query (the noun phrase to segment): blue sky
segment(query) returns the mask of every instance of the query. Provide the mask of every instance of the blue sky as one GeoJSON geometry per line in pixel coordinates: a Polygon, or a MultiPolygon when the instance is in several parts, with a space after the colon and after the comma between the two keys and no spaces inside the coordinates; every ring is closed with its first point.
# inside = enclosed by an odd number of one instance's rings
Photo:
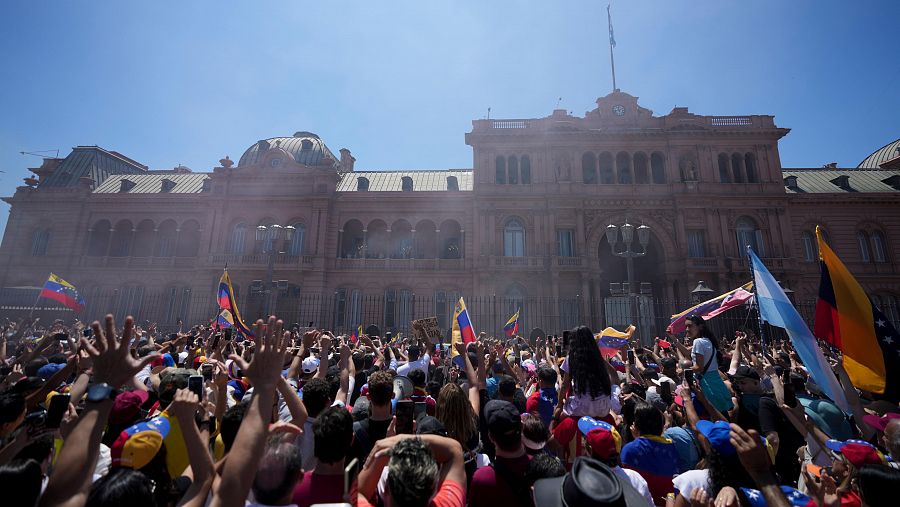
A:
{"type": "MultiPolygon", "coordinates": [[[[523,118],[547,116],[562,96],[561,106],[580,116],[611,89],[604,1],[427,1],[342,1],[36,2],[11,0],[0,5],[0,171],[0,195],[11,195],[39,159],[18,152],[59,148],[62,157],[76,144],[96,144],[127,155],[157,170],[184,164],[196,170],[210,170],[224,154],[236,160],[257,139],[307,130],[318,133],[332,149],[351,148],[360,169],[471,168],[471,149],[464,144],[464,133],[492,107],[492,117],[523,118]]],[[[774,114],[778,125],[793,129],[779,146],[785,167],[816,167],[832,161],[851,168],[869,153],[900,136],[900,42],[895,38],[900,2],[672,0],[613,2],[618,86],[659,115],[678,105],[700,114],[774,114]]],[[[6,212],[0,208],[0,227],[5,226],[6,212]]]]}

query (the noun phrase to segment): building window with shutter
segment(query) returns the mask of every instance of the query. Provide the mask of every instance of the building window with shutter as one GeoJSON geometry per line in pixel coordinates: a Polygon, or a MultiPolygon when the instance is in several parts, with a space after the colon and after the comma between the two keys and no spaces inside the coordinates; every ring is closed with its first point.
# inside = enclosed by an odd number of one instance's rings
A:
{"type": "Polygon", "coordinates": [[[807,262],[815,262],[818,258],[818,254],[816,241],[811,232],[804,230],[801,236],[804,256],[804,260],[807,262]]]}
{"type": "Polygon", "coordinates": [[[857,239],[860,257],[862,262],[870,262],[871,258],[868,238],[865,232],[859,231],[857,234],[857,239]]]}
{"type": "Polygon", "coordinates": [[[884,236],[880,231],[876,231],[871,235],[875,263],[883,263],[887,262],[887,255],[886,244],[884,236]]]}
{"type": "Polygon", "coordinates": [[[563,257],[575,257],[574,230],[570,229],[558,229],[558,256],[563,257]]]}
{"type": "Polygon", "coordinates": [[[707,256],[706,250],[705,231],[701,230],[687,230],[688,248],[688,256],[692,258],[703,258],[707,256]]]}
{"type": "Polygon", "coordinates": [[[503,243],[504,251],[504,256],[509,257],[521,257],[525,255],[524,251],[525,247],[525,226],[517,219],[513,219],[508,222],[504,228],[504,239],[503,243]]]}
{"type": "Polygon", "coordinates": [[[736,222],[736,232],[738,251],[738,255],[742,256],[746,255],[746,248],[748,244],[759,257],[766,257],[762,232],[751,218],[743,217],[736,222]]]}

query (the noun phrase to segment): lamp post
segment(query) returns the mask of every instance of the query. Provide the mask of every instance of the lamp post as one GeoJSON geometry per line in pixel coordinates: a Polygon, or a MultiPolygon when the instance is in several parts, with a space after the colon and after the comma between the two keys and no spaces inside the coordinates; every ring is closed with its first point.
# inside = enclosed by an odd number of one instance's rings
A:
{"type": "Polygon", "coordinates": [[[645,257],[650,238],[650,228],[644,224],[636,228],[627,221],[621,226],[617,226],[613,224],[608,225],[606,231],[606,237],[614,256],[625,258],[628,284],[628,296],[629,302],[635,305],[635,320],[640,319],[639,302],[635,289],[634,270],[634,258],[645,257]],[[637,239],[641,248],[640,252],[633,248],[634,242],[635,229],[637,229],[637,239]],[[621,229],[621,238],[624,250],[616,251],[621,229]]]}
{"type": "Polygon", "coordinates": [[[695,288],[691,292],[692,303],[696,304],[705,301],[709,299],[714,292],[713,290],[706,286],[704,281],[700,280],[695,288]]]}
{"type": "Polygon", "coordinates": [[[279,241],[283,238],[287,244],[292,240],[295,231],[295,227],[291,226],[284,227],[277,224],[267,226],[259,225],[256,229],[256,241],[261,243],[262,253],[268,256],[267,273],[264,291],[264,316],[268,317],[270,313],[270,306],[273,289],[273,279],[276,254],[281,253],[278,247],[279,241]]]}

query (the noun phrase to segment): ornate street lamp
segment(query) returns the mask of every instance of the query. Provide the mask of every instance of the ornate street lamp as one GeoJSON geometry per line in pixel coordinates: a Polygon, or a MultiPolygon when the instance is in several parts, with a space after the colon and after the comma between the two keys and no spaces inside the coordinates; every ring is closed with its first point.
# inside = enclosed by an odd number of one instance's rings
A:
{"type": "Polygon", "coordinates": [[[696,304],[708,300],[713,295],[715,291],[706,286],[704,281],[700,280],[696,288],[691,291],[692,302],[696,304]]]}
{"type": "Polygon", "coordinates": [[[268,256],[267,272],[266,283],[264,291],[264,313],[267,318],[270,313],[270,306],[273,290],[273,280],[275,261],[277,254],[282,253],[278,247],[278,241],[283,237],[286,244],[290,244],[296,228],[292,226],[283,226],[276,224],[267,226],[259,225],[256,229],[256,240],[261,243],[262,253],[268,256]]]}
{"type": "Polygon", "coordinates": [[[635,322],[641,318],[640,301],[635,290],[634,267],[634,259],[646,256],[650,238],[650,228],[644,224],[636,228],[627,221],[620,227],[613,224],[608,225],[606,231],[606,237],[611,249],[611,253],[617,257],[625,258],[628,286],[628,299],[635,309],[635,322]],[[637,239],[642,251],[634,248],[634,236],[637,228],[637,239]],[[620,229],[623,250],[617,251],[620,229]]]}

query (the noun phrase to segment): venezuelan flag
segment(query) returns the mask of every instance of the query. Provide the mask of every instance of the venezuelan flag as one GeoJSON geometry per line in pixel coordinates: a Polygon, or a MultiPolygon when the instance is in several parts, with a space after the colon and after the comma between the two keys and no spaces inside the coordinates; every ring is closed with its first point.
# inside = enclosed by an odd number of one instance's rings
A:
{"type": "Polygon", "coordinates": [[[350,337],[350,341],[355,345],[359,343],[359,339],[363,334],[363,326],[361,323],[358,327],[358,329],[353,332],[350,337]]]}
{"type": "MultiPolygon", "coordinates": [[[[476,338],[472,324],[463,299],[461,297],[455,306],[452,324],[452,345],[461,342],[467,344],[476,341],[476,338]]],[[[451,357],[455,358],[458,354],[455,347],[451,347],[451,357]]]]}
{"type": "Polygon", "coordinates": [[[618,330],[612,327],[608,327],[595,336],[598,342],[598,345],[604,357],[609,358],[615,356],[617,352],[629,342],[636,328],[634,325],[629,325],[624,332],[618,330]]]}
{"type": "Polygon", "coordinates": [[[254,337],[253,333],[244,323],[241,318],[231,282],[226,269],[220,279],[217,297],[218,303],[221,310],[228,310],[233,318],[233,324],[236,330],[247,337],[254,337]]]}
{"type": "Polygon", "coordinates": [[[86,304],[83,299],[78,293],[75,287],[55,274],[51,273],[47,281],[43,287],[39,296],[56,301],[77,312],[81,312],[86,304]]]}
{"type": "Polygon", "coordinates": [[[224,329],[233,327],[234,321],[231,312],[226,309],[222,309],[216,320],[217,327],[224,329]]]}
{"type": "Polygon", "coordinates": [[[504,327],[504,331],[507,336],[511,336],[518,333],[520,309],[517,310],[510,318],[507,322],[504,327]]]}
{"type": "Polygon", "coordinates": [[[864,290],[837,256],[823,239],[818,226],[816,230],[820,255],[821,277],[815,316],[814,331],[816,336],[825,340],[843,352],[845,369],[855,387],[884,395],[895,401],[900,399],[900,336],[890,322],[868,298],[864,290]]]}

